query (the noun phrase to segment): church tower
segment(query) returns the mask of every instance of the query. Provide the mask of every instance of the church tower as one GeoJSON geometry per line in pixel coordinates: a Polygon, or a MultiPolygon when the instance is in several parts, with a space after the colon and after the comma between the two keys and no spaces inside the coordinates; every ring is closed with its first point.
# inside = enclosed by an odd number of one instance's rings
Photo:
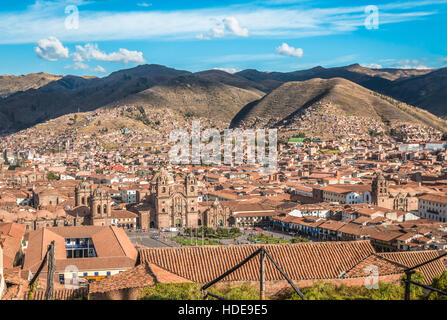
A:
{"type": "Polygon", "coordinates": [[[372,184],[372,196],[373,204],[375,205],[382,206],[386,204],[386,199],[388,198],[389,190],[389,183],[382,174],[380,174],[375,178],[373,179],[372,184]]]}
{"type": "Polygon", "coordinates": [[[185,180],[185,191],[187,206],[187,225],[191,227],[197,227],[199,223],[199,210],[198,205],[199,207],[198,200],[198,183],[197,179],[194,174],[190,173],[185,180]]]}
{"type": "Polygon", "coordinates": [[[170,227],[170,214],[172,210],[169,199],[173,190],[172,189],[174,182],[173,178],[166,169],[162,168],[154,176],[151,181],[151,201],[154,207],[151,220],[152,220],[155,227],[160,228],[170,227]]]}
{"type": "Polygon", "coordinates": [[[93,193],[90,199],[90,203],[91,217],[93,221],[93,225],[110,225],[111,215],[111,199],[109,194],[106,190],[99,186],[93,193]]]}
{"type": "Polygon", "coordinates": [[[89,204],[89,199],[91,195],[92,191],[92,187],[90,183],[84,180],[84,181],[79,184],[75,187],[75,207],[84,206],[88,206],[89,204]]]}

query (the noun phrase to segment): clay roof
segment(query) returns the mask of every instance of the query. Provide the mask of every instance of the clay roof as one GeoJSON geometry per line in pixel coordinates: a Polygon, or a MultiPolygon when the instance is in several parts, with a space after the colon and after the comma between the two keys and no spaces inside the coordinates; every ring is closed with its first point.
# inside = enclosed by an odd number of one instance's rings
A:
{"type": "Polygon", "coordinates": [[[161,268],[153,264],[141,264],[136,267],[93,283],[89,284],[89,293],[107,292],[112,291],[131,288],[141,288],[154,285],[157,283],[177,283],[190,282],[190,281],[161,268]]]}
{"type": "Polygon", "coordinates": [[[404,268],[389,261],[376,254],[373,254],[368,257],[355,266],[344,275],[344,278],[367,277],[371,275],[371,271],[376,271],[370,268],[377,268],[378,273],[380,276],[403,273],[404,268]]]}
{"type": "Polygon", "coordinates": [[[56,266],[56,270],[63,270],[66,266],[75,264],[80,270],[95,269],[102,267],[106,267],[110,269],[124,267],[129,268],[135,265],[138,255],[137,251],[123,230],[112,226],[108,227],[94,226],[80,226],[76,227],[67,227],[45,228],[35,231],[29,233],[29,243],[25,257],[24,270],[36,271],[42,260],[51,241],[55,241],[56,266]],[[65,242],[65,238],[91,238],[97,254],[97,258],[70,259],[66,259],[65,242]]]}
{"type": "Polygon", "coordinates": [[[435,202],[443,204],[447,204],[447,196],[443,195],[444,196],[439,195],[435,195],[427,194],[428,195],[424,195],[418,198],[421,200],[425,200],[428,201],[435,202]]]}
{"type": "MultiPolygon", "coordinates": [[[[437,257],[443,253],[442,251],[430,250],[426,250],[422,251],[393,252],[383,253],[378,253],[378,255],[388,260],[409,268],[430,260],[437,257]]],[[[442,258],[418,268],[424,275],[424,284],[431,284],[434,277],[441,274],[447,270],[447,266],[442,258]]]]}
{"type": "MultiPolygon", "coordinates": [[[[85,297],[88,295],[88,288],[82,288],[78,289],[62,289],[54,290],[53,293],[53,300],[72,300],[76,298],[85,297]]],[[[33,294],[31,298],[33,300],[45,300],[45,290],[36,290],[33,294]]],[[[27,300],[29,290],[25,290],[22,295],[22,300],[27,300]]]]}
{"type": "Polygon", "coordinates": [[[120,219],[129,218],[133,219],[137,217],[138,215],[132,212],[125,210],[112,210],[111,213],[112,218],[120,219]]]}
{"type": "MultiPolygon", "coordinates": [[[[291,279],[297,280],[312,279],[329,279],[338,278],[340,274],[351,269],[360,262],[375,252],[369,241],[352,241],[350,242],[317,242],[293,244],[273,244],[264,246],[291,279]]],[[[262,246],[260,245],[242,245],[238,246],[217,246],[169,248],[155,248],[140,250],[140,259],[143,263],[148,262],[156,265],[180,276],[195,282],[203,283],[213,280],[246,258],[262,246]]],[[[240,281],[259,280],[259,259],[253,259],[241,268],[225,278],[224,281],[240,281]]],[[[266,261],[266,280],[279,280],[283,278],[270,261],[266,261]]]]}
{"type": "Polygon", "coordinates": [[[7,235],[12,237],[21,239],[23,236],[26,230],[26,226],[22,224],[14,223],[0,223],[0,232],[4,234],[2,235],[7,235]]]}

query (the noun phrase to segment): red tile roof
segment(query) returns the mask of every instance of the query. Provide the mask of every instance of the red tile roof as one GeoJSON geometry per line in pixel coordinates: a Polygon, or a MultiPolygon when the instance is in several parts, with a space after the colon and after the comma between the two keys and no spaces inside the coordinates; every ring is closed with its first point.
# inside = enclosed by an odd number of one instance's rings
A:
{"type": "Polygon", "coordinates": [[[131,288],[141,288],[154,285],[157,283],[177,283],[190,282],[190,281],[163,269],[153,264],[141,264],[134,268],[90,284],[89,287],[89,293],[100,293],[131,288]]]}
{"type": "MultiPolygon", "coordinates": [[[[397,252],[382,253],[378,253],[378,255],[388,260],[410,268],[437,257],[444,252],[440,251],[432,250],[425,250],[423,251],[397,252]]],[[[424,284],[431,284],[434,277],[441,274],[445,271],[447,271],[447,266],[442,258],[418,268],[424,275],[424,284]]]]}
{"type": "MultiPolygon", "coordinates": [[[[329,279],[338,278],[342,273],[346,272],[375,252],[369,241],[353,241],[349,242],[320,242],[293,244],[282,244],[264,245],[288,276],[295,280],[314,279],[329,279]]],[[[261,247],[261,245],[242,245],[238,246],[161,248],[155,248],[140,250],[140,261],[149,262],[194,282],[204,283],[213,280],[240,262],[261,247]]],[[[259,279],[259,259],[254,259],[224,279],[224,281],[246,281],[259,279]]],[[[266,261],[266,280],[279,280],[283,278],[270,261],[266,261]]]]}

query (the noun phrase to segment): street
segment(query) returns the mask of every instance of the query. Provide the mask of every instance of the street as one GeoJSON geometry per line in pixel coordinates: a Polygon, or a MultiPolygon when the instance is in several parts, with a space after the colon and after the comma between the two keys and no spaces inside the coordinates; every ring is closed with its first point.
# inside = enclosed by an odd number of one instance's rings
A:
{"type": "MultiPolygon", "coordinates": [[[[183,246],[169,239],[176,236],[177,236],[179,232],[160,232],[155,229],[151,229],[146,232],[136,231],[129,232],[129,231],[126,232],[132,242],[142,245],[146,247],[152,247],[156,248],[161,247],[178,247],[183,246]]],[[[224,239],[214,240],[219,242],[223,245],[238,244],[249,244],[253,243],[248,240],[251,235],[256,236],[262,233],[269,237],[273,237],[290,241],[295,238],[287,233],[275,230],[264,230],[260,231],[252,230],[241,230],[242,234],[238,238],[232,239],[224,239]]],[[[201,238],[200,236],[197,241],[200,245],[201,238]]]]}
{"type": "Polygon", "coordinates": [[[165,236],[160,236],[159,241],[153,237],[159,234],[158,230],[149,230],[148,232],[134,231],[131,232],[125,231],[132,242],[148,247],[168,247],[179,246],[178,244],[168,239],[175,234],[161,233],[165,236]]]}

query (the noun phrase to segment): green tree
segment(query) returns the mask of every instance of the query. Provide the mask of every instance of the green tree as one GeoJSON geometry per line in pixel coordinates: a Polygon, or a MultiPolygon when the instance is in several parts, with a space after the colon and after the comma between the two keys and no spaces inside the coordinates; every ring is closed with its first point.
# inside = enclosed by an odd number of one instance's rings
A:
{"type": "Polygon", "coordinates": [[[225,287],[215,288],[208,290],[211,292],[227,299],[232,300],[259,300],[260,296],[259,289],[255,286],[244,284],[245,285],[235,286],[228,285],[225,287]]]}
{"type": "Polygon", "coordinates": [[[179,284],[169,283],[159,283],[154,286],[147,287],[142,290],[141,297],[142,300],[201,300],[203,299],[200,288],[200,285],[195,283],[183,283],[179,284]]]}
{"type": "Polygon", "coordinates": [[[56,174],[53,172],[49,172],[47,175],[47,179],[50,181],[55,180],[59,180],[60,177],[56,174]]]}
{"type": "MultiPolygon", "coordinates": [[[[447,271],[444,271],[442,275],[439,275],[434,278],[431,286],[442,291],[447,292],[447,271]]],[[[429,300],[447,300],[447,296],[433,291],[429,295],[429,300]]]]}

